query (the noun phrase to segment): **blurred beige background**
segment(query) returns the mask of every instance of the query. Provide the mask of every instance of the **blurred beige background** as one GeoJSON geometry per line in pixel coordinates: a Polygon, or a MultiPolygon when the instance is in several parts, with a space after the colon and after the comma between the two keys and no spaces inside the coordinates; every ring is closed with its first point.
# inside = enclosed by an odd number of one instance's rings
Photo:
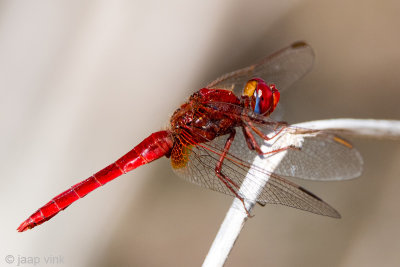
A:
{"type": "MultiPolygon", "coordinates": [[[[0,2],[0,121],[1,162],[0,197],[1,222],[0,266],[11,266],[4,261],[6,255],[25,257],[40,257],[42,267],[45,257],[62,255],[64,262],[61,266],[200,266],[233,199],[184,182],[174,175],[166,158],[138,169],[97,190],[43,225],[25,233],[18,233],[14,229],[34,211],[59,193],[110,163],[129,150],[149,134],[166,126],[171,112],[193,92],[220,74],[248,64],[297,40],[306,40],[314,47],[317,57],[314,70],[304,79],[282,95],[286,120],[292,123],[316,119],[347,117],[364,118],[400,119],[399,101],[400,97],[400,1],[227,1],[53,1],[4,1],[0,2]]],[[[256,216],[247,223],[225,266],[398,266],[400,259],[400,143],[395,141],[353,140],[364,157],[365,169],[363,176],[353,181],[324,183],[296,181],[327,201],[341,213],[344,218],[336,220],[280,206],[257,207],[254,211],[256,216]]]]}

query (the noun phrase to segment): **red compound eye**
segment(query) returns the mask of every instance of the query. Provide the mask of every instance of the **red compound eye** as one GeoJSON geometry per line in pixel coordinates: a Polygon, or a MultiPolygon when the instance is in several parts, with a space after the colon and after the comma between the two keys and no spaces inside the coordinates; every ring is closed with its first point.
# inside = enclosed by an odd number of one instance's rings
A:
{"type": "Polygon", "coordinates": [[[249,81],[246,85],[244,90],[243,95],[250,97],[251,102],[251,106],[254,112],[258,114],[264,115],[266,116],[273,112],[276,107],[277,103],[279,102],[280,94],[273,83],[269,87],[261,78],[254,78],[249,81]]]}

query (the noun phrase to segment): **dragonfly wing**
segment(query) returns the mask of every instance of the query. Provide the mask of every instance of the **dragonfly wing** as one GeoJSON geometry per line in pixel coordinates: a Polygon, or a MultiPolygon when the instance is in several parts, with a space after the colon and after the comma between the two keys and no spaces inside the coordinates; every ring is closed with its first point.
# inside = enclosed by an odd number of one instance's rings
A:
{"type": "MultiPolygon", "coordinates": [[[[283,178],[268,170],[269,166],[257,166],[249,172],[250,164],[246,161],[241,161],[242,153],[236,155],[234,151],[230,151],[227,155],[223,162],[221,172],[232,181],[231,185],[238,194],[245,199],[256,199],[259,203],[280,204],[326,216],[335,217],[340,217],[337,211],[322,200],[301,187],[283,178]],[[254,191],[259,190],[262,189],[258,196],[253,197],[254,191]],[[267,184],[264,183],[268,177],[267,184]],[[247,175],[246,182],[243,182],[247,175]]],[[[188,150],[186,150],[186,164],[178,168],[174,168],[175,172],[186,180],[209,189],[233,196],[236,195],[215,175],[215,169],[220,158],[227,136],[221,136],[210,142],[193,146],[188,150]]],[[[245,142],[244,137],[241,131],[237,131],[232,147],[241,147],[254,158],[257,155],[246,147],[242,147],[245,142]]]]}
{"type": "MultiPolygon", "coordinates": [[[[289,126],[277,136],[269,141],[265,141],[257,136],[256,139],[260,144],[264,144],[263,149],[264,152],[274,151],[283,147],[293,146],[293,149],[288,149],[279,153],[272,153],[264,158],[273,158],[277,156],[281,153],[285,154],[279,165],[274,170],[275,173],[281,176],[323,181],[352,179],[361,175],[363,162],[362,158],[358,151],[347,141],[342,138],[324,131],[320,131],[304,129],[289,126]]],[[[259,125],[257,126],[265,132],[270,132],[271,125],[265,126],[259,125]]]]}
{"type": "MultiPolygon", "coordinates": [[[[281,176],[314,180],[330,181],[331,180],[345,180],[354,178],[359,176],[362,171],[363,161],[361,156],[357,150],[349,142],[338,136],[325,131],[307,129],[288,125],[284,123],[275,121],[271,118],[256,114],[250,110],[246,110],[242,107],[238,105],[216,102],[208,102],[206,106],[220,110],[226,110],[228,104],[230,110],[237,108],[236,114],[247,114],[253,128],[263,133],[271,138],[268,142],[262,138],[253,131],[252,133],[257,144],[262,147],[263,152],[270,153],[264,156],[264,159],[280,157],[284,154],[285,156],[280,159],[280,165],[273,169],[275,173],[281,176]],[[281,150],[290,146],[293,148],[277,153],[273,151],[281,150]]],[[[238,159],[245,161],[251,165],[257,155],[254,151],[249,149],[242,134],[235,138],[235,140],[240,140],[232,145],[229,152],[233,155],[237,155],[238,159]]],[[[243,120],[244,125],[250,125],[247,121],[243,120]]],[[[231,113],[226,116],[233,116],[231,113]]],[[[237,132],[242,132],[239,128],[237,132]]]]}
{"type": "Polygon", "coordinates": [[[296,42],[290,46],[276,52],[257,63],[241,69],[223,75],[207,85],[206,88],[224,89],[233,90],[237,95],[241,95],[243,89],[247,81],[255,77],[263,78],[268,84],[275,83],[279,91],[283,91],[292,85],[296,81],[303,77],[307,72],[311,70],[314,60],[314,53],[311,47],[307,44],[303,42],[296,42]]]}
{"type": "MultiPolygon", "coordinates": [[[[362,171],[363,161],[361,155],[349,142],[338,136],[325,131],[308,129],[287,125],[283,123],[275,121],[271,118],[256,114],[237,105],[218,102],[209,102],[206,106],[220,110],[226,110],[228,104],[230,110],[237,108],[236,114],[247,114],[253,127],[271,138],[268,142],[262,138],[253,131],[252,133],[257,143],[261,146],[264,153],[270,153],[264,156],[265,161],[279,157],[280,164],[274,168],[273,172],[280,176],[324,181],[337,180],[345,180],[354,178],[359,176],[362,171]],[[288,149],[278,153],[273,152],[289,146],[293,149],[288,149]]],[[[239,159],[254,167],[253,161],[258,155],[247,147],[246,141],[240,128],[230,149],[230,154],[235,156],[239,159]]],[[[211,142],[206,145],[214,144],[217,142],[211,142]]],[[[259,166],[260,170],[267,167],[259,166]]],[[[243,121],[244,124],[251,125],[247,122],[243,121]]],[[[224,143],[218,146],[223,148],[224,143]]],[[[231,113],[226,116],[233,116],[231,113]]]]}
{"type": "Polygon", "coordinates": [[[269,179],[268,183],[266,184],[258,198],[261,203],[281,204],[287,206],[303,210],[317,214],[337,218],[341,218],[340,214],[333,208],[331,206],[315,195],[302,187],[295,184],[287,180],[278,177],[274,177],[269,179]]]}

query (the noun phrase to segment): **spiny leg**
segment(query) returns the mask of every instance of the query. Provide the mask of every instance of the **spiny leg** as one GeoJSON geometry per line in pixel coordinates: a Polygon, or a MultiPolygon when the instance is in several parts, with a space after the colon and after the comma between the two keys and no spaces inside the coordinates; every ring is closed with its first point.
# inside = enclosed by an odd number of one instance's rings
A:
{"type": "MultiPolygon", "coordinates": [[[[249,109],[250,105],[250,100],[247,96],[244,99],[244,106],[245,108],[242,113],[241,116],[244,122],[258,135],[265,140],[268,141],[274,138],[278,135],[285,129],[287,128],[287,123],[285,122],[277,122],[275,123],[274,132],[278,129],[276,128],[281,127],[281,129],[271,137],[270,137],[266,135],[253,125],[252,120],[249,116],[245,111],[249,109]]],[[[266,124],[271,124],[267,121],[260,120],[261,123],[266,124]]]]}
{"type": "Polygon", "coordinates": [[[290,149],[298,150],[300,149],[296,147],[292,145],[291,145],[277,149],[271,151],[265,152],[262,151],[260,146],[255,139],[254,135],[251,133],[251,129],[246,125],[245,125],[242,127],[246,142],[251,150],[254,150],[258,153],[256,154],[263,155],[274,154],[280,152],[290,149]]]}
{"type": "Polygon", "coordinates": [[[281,133],[287,128],[287,123],[285,122],[276,122],[275,125],[274,129],[273,129],[275,133],[270,137],[262,132],[261,130],[254,126],[251,120],[248,116],[244,116],[243,118],[246,124],[259,136],[263,139],[267,141],[273,139],[281,133]],[[277,133],[276,131],[278,127],[281,127],[277,133]]]}
{"type": "MultiPolygon", "coordinates": [[[[221,171],[223,162],[227,154],[234,139],[236,133],[237,132],[233,129],[225,144],[223,153],[221,155],[215,168],[216,175],[225,183],[225,182],[229,182],[231,184],[237,189],[239,189],[239,186],[229,178],[224,175],[221,171]]],[[[232,191],[233,189],[231,185],[227,185],[230,190],[232,191]]],[[[238,197],[238,196],[235,190],[234,194],[238,197]]]]}
{"type": "Polygon", "coordinates": [[[275,125],[274,130],[275,134],[274,135],[270,137],[266,135],[262,132],[250,122],[247,123],[249,123],[249,125],[254,132],[262,138],[267,141],[268,141],[275,138],[277,136],[284,130],[287,128],[287,124],[282,122],[279,122],[275,125]],[[281,127],[277,133],[276,131],[278,127],[281,127]]]}
{"type": "Polygon", "coordinates": [[[246,207],[244,202],[244,198],[240,196],[237,192],[239,188],[239,186],[233,181],[228,177],[222,173],[222,165],[225,158],[234,139],[236,133],[237,132],[233,129],[225,144],[224,149],[216,166],[215,171],[215,172],[217,176],[227,187],[242,203],[248,217],[252,217],[246,207]]]}
{"type": "Polygon", "coordinates": [[[246,143],[249,149],[251,150],[255,150],[254,143],[254,141],[253,143],[249,137],[248,139],[249,134],[248,127],[246,128],[247,127],[242,127],[243,134],[245,138],[246,143]]]}

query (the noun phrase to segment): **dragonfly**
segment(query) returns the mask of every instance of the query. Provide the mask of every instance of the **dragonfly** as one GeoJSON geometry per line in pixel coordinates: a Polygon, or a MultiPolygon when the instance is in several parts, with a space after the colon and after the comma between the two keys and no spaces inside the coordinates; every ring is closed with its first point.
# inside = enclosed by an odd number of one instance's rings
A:
{"type": "Polygon", "coordinates": [[[335,218],[340,218],[340,214],[328,204],[311,192],[289,180],[289,178],[299,178],[324,181],[349,179],[359,176],[362,170],[362,159],[359,153],[350,142],[330,132],[300,128],[272,119],[271,115],[276,108],[282,92],[310,71],[314,61],[314,51],[306,42],[296,42],[249,66],[221,76],[193,94],[171,116],[168,129],[152,133],[126,154],[111,164],[81,182],[74,185],[67,190],[56,196],[35,212],[18,227],[18,232],[23,232],[47,221],[76,201],[106,183],[141,166],[163,157],[170,158],[172,168],[178,175],[191,182],[206,188],[238,198],[249,216],[249,212],[244,204],[254,188],[261,185],[260,177],[269,177],[256,198],[257,204],[280,204],[306,211],[335,218]],[[269,159],[284,154],[279,164],[273,168],[267,164],[269,159]],[[254,164],[256,156],[266,160],[254,164]]]}

